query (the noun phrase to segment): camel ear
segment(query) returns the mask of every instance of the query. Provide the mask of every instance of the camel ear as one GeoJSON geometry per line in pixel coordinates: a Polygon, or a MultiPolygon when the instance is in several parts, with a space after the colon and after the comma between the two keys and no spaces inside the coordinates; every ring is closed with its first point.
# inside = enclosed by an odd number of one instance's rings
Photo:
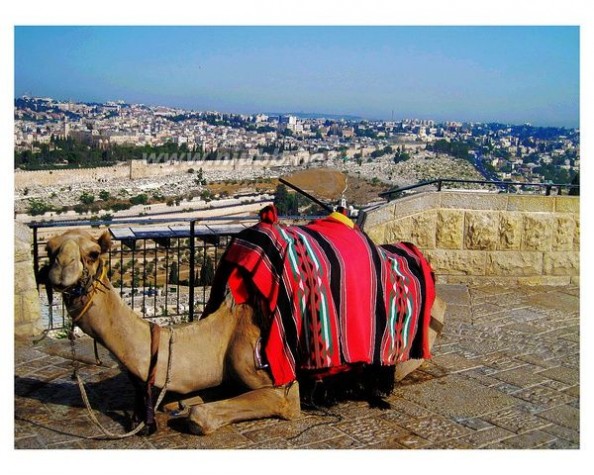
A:
{"type": "Polygon", "coordinates": [[[97,241],[101,248],[101,253],[103,254],[108,252],[111,246],[111,236],[110,232],[107,230],[102,233],[102,234],[97,241]]]}

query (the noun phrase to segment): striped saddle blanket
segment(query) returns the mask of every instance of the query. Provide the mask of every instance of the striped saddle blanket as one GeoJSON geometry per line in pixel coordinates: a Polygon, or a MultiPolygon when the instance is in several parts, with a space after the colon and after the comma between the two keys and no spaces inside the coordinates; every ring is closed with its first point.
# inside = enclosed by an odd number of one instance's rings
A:
{"type": "Polygon", "coordinates": [[[377,246],[346,217],[337,213],[303,226],[287,226],[274,222],[262,222],[241,232],[232,241],[221,260],[213,289],[222,287],[216,284],[225,279],[237,303],[254,303],[254,295],[259,296],[269,319],[269,326],[263,334],[264,350],[275,384],[280,385],[294,381],[299,370],[320,370],[356,363],[392,365],[410,358],[430,358],[428,335],[431,308],[435,295],[433,274],[429,264],[414,245],[407,243],[377,246]]]}

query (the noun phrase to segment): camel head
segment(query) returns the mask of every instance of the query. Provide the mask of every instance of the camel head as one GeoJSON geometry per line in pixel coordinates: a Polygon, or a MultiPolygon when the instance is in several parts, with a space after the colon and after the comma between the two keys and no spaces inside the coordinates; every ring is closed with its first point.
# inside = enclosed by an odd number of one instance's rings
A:
{"type": "Polygon", "coordinates": [[[82,230],[71,230],[53,238],[48,241],[46,248],[50,260],[47,270],[47,284],[59,292],[63,292],[77,287],[86,288],[98,271],[101,261],[101,256],[107,252],[111,245],[111,238],[109,232],[105,231],[97,240],[87,232],[82,230]]]}

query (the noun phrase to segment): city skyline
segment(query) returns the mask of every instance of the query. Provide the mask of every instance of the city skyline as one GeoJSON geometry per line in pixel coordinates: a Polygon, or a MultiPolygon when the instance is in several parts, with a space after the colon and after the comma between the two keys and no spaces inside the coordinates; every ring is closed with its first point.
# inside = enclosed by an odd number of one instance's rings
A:
{"type": "Polygon", "coordinates": [[[411,117],[444,121],[528,123],[538,126],[579,127],[579,28],[570,26],[474,27],[434,26],[430,27],[392,26],[222,27],[209,26],[193,27],[44,27],[16,26],[15,31],[15,97],[27,93],[64,99],[101,102],[120,99],[127,102],[246,114],[265,112],[299,112],[350,115],[379,120],[411,117]]]}

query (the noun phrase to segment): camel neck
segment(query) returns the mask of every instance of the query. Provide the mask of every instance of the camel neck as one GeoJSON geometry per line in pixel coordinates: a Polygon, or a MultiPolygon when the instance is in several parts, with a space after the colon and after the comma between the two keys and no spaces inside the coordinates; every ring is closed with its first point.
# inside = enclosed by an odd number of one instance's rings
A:
{"type": "MultiPolygon", "coordinates": [[[[238,322],[231,312],[216,312],[207,318],[193,323],[166,327],[161,332],[155,387],[162,387],[165,382],[168,365],[172,367],[173,375],[169,389],[173,391],[184,393],[191,390],[215,386],[222,383],[227,345],[238,322]],[[171,361],[169,361],[169,337],[175,332],[171,361]]],[[[106,292],[97,292],[92,303],[78,324],[85,333],[101,342],[132,374],[143,380],[147,379],[149,370],[151,349],[151,336],[150,325],[125,304],[110,284],[106,292]]]]}
{"type": "Polygon", "coordinates": [[[150,362],[150,325],[125,304],[109,283],[105,291],[96,292],[84,314],[77,323],[84,332],[97,340],[103,345],[136,376],[144,380],[148,375],[148,369],[150,362]]]}

